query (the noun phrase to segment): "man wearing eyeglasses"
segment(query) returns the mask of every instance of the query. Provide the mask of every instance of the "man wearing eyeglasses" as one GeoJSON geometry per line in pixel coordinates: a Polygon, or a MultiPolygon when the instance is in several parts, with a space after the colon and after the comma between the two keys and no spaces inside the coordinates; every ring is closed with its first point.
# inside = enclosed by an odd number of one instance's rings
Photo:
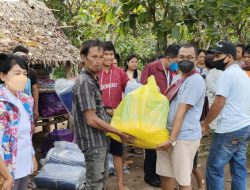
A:
{"type": "Polygon", "coordinates": [[[221,116],[217,122],[218,127],[213,135],[213,139],[208,157],[206,171],[206,184],[208,190],[224,190],[224,166],[229,163],[232,177],[231,189],[243,190],[247,190],[247,174],[246,161],[247,141],[250,140],[250,103],[249,99],[250,95],[250,81],[247,75],[236,62],[236,48],[232,43],[225,41],[220,41],[214,49],[210,51],[214,53],[214,68],[225,71],[220,76],[218,80],[215,100],[214,101],[207,116],[202,123],[202,127],[205,133],[208,133],[209,125],[219,114],[221,116]]]}
{"type": "Polygon", "coordinates": [[[181,72],[181,78],[177,80],[175,84],[178,88],[175,95],[171,96],[170,103],[167,128],[170,130],[170,136],[169,140],[159,145],[159,149],[157,151],[157,158],[156,171],[161,177],[162,189],[164,190],[175,189],[175,181],[177,181],[180,190],[191,190],[191,176],[193,168],[193,163],[195,155],[199,147],[202,135],[200,123],[200,117],[202,112],[204,101],[206,88],[204,80],[200,74],[195,71],[194,64],[197,56],[197,52],[195,47],[191,45],[185,45],[180,48],[178,55],[178,65],[181,72]]]}

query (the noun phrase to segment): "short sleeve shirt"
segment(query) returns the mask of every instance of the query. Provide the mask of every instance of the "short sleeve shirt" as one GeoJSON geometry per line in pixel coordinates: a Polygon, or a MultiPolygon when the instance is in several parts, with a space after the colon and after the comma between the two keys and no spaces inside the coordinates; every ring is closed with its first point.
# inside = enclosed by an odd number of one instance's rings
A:
{"type": "Polygon", "coordinates": [[[216,91],[216,95],[222,96],[226,98],[225,104],[220,114],[222,116],[218,120],[218,127],[215,133],[226,133],[235,131],[250,125],[250,103],[249,99],[250,95],[250,80],[246,73],[240,68],[238,64],[233,64],[224,71],[219,78],[217,85],[216,91]]]}
{"type": "Polygon", "coordinates": [[[173,126],[173,122],[178,109],[180,104],[187,104],[192,106],[185,115],[183,123],[178,136],[177,139],[180,140],[196,140],[200,139],[202,135],[201,133],[200,118],[202,113],[205,95],[206,91],[206,87],[205,82],[201,75],[197,73],[187,78],[182,85],[179,90],[177,95],[171,103],[170,105],[168,119],[168,123],[167,128],[171,131],[173,126]]]}
{"type": "Polygon", "coordinates": [[[88,72],[84,69],[76,80],[72,90],[73,90],[73,104],[72,109],[77,140],[79,147],[83,150],[90,148],[96,147],[106,147],[108,143],[108,139],[106,136],[105,132],[98,129],[92,127],[88,125],[84,116],[83,112],[89,110],[95,110],[98,117],[103,120],[109,121],[102,103],[102,99],[101,94],[100,87],[97,80],[88,72]]]}

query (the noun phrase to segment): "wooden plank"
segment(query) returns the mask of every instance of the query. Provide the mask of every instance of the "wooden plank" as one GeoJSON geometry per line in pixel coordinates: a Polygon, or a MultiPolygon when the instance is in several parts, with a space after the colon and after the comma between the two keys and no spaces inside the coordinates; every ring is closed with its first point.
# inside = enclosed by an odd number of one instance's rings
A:
{"type": "Polygon", "coordinates": [[[57,123],[61,123],[68,120],[68,114],[65,114],[63,115],[51,117],[45,117],[47,118],[42,117],[39,117],[37,121],[35,121],[35,126],[45,126],[54,125],[52,124],[56,125],[57,123]]]}

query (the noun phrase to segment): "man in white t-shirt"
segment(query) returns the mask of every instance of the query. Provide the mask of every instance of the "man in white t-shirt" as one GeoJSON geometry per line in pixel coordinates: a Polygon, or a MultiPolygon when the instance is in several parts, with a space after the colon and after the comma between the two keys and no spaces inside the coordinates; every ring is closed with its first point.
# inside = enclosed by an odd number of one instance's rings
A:
{"type": "Polygon", "coordinates": [[[250,80],[246,73],[241,69],[235,60],[236,58],[236,48],[231,42],[222,41],[217,44],[215,49],[211,50],[214,54],[214,64],[215,68],[224,71],[219,78],[217,84],[215,101],[213,103],[207,116],[202,123],[202,125],[204,132],[208,132],[208,125],[220,114],[217,124],[218,126],[213,137],[212,143],[207,162],[206,179],[207,190],[224,190],[224,168],[226,164],[230,164],[232,179],[231,188],[239,190],[247,190],[247,174],[246,161],[247,141],[250,140],[250,103],[249,99],[250,95],[250,80]]]}

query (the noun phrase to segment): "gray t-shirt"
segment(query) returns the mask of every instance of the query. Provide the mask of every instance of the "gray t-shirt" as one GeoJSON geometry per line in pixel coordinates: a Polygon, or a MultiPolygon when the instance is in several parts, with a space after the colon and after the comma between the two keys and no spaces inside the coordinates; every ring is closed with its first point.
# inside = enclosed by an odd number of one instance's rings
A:
{"type": "Polygon", "coordinates": [[[169,111],[167,128],[171,131],[172,129],[174,119],[179,106],[179,104],[183,103],[184,104],[188,104],[192,106],[188,111],[185,116],[180,132],[177,138],[177,140],[197,140],[201,138],[202,136],[200,122],[200,118],[202,113],[205,95],[206,91],[206,87],[205,82],[201,75],[197,73],[187,78],[182,85],[179,90],[177,95],[171,103],[170,106],[169,111]]]}

